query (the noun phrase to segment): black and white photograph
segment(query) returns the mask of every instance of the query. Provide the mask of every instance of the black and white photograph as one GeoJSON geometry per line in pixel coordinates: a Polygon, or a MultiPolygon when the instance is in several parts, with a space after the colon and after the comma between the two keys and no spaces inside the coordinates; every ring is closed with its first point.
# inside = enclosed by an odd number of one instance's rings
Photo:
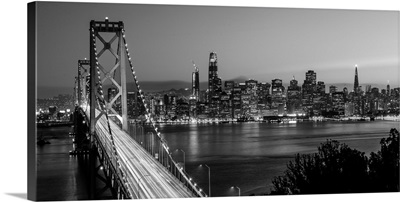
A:
{"type": "Polygon", "coordinates": [[[399,130],[400,116],[399,37],[400,15],[398,10],[335,9],[149,4],[124,3],[44,2],[27,3],[28,43],[28,200],[44,201],[103,200],[240,197],[262,197],[262,201],[277,196],[388,193],[399,192],[399,130]]]}

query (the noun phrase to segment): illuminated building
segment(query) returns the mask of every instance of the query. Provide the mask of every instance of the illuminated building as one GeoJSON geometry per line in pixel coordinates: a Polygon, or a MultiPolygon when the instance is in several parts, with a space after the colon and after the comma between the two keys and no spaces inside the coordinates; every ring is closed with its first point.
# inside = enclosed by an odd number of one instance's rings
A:
{"type": "Polygon", "coordinates": [[[302,87],[298,86],[298,82],[293,76],[293,78],[290,82],[290,84],[287,91],[287,108],[288,114],[295,114],[300,112],[301,110],[301,88],[302,87]]]}
{"type": "Polygon", "coordinates": [[[232,100],[231,100],[229,95],[226,92],[222,92],[220,96],[220,114],[222,118],[232,118],[232,112],[231,107],[232,109],[232,100]]]}
{"type": "Polygon", "coordinates": [[[333,111],[337,114],[335,115],[343,116],[345,113],[345,108],[344,93],[342,92],[333,92],[332,95],[332,99],[333,111]]]}
{"type": "Polygon", "coordinates": [[[240,89],[239,85],[235,85],[238,83],[236,83],[233,88],[232,93],[232,117],[234,118],[238,118],[242,112],[242,108],[241,93],[241,87],[240,89]]]}
{"type": "Polygon", "coordinates": [[[199,70],[197,66],[193,66],[195,67],[195,71],[192,74],[192,96],[194,96],[196,101],[198,102],[199,100],[199,93],[200,89],[199,80],[199,70]]]}
{"type": "Polygon", "coordinates": [[[137,96],[136,92],[128,92],[127,95],[127,111],[128,118],[132,119],[137,117],[138,116],[137,103],[137,96]]]}
{"type": "Polygon", "coordinates": [[[222,91],[221,86],[221,78],[218,77],[218,69],[217,56],[216,52],[212,52],[211,51],[209,60],[208,89],[208,100],[207,98],[209,105],[209,116],[212,117],[218,117],[219,115],[220,95],[222,91]]]}
{"type": "Polygon", "coordinates": [[[323,81],[318,81],[317,84],[317,94],[320,96],[325,96],[325,85],[323,81]]]}
{"type": "Polygon", "coordinates": [[[357,68],[359,66],[355,65],[355,70],[354,85],[354,89],[353,87],[354,93],[353,99],[354,109],[354,115],[361,115],[362,113],[362,106],[361,91],[361,87],[359,85],[358,71],[357,68]]]}
{"type": "Polygon", "coordinates": [[[271,86],[269,83],[258,83],[257,86],[257,93],[258,99],[257,108],[261,115],[265,114],[265,110],[269,109],[268,104],[268,99],[267,99],[269,95],[269,91],[271,86]]]}
{"type": "Polygon", "coordinates": [[[245,81],[246,89],[246,94],[250,95],[249,106],[250,110],[250,114],[252,115],[256,115],[258,111],[257,109],[258,101],[257,87],[258,81],[257,81],[253,79],[248,79],[250,80],[245,81]]]}
{"type": "Polygon", "coordinates": [[[357,67],[358,67],[356,63],[355,68],[355,72],[354,83],[354,87],[353,89],[356,94],[358,93],[359,82],[358,78],[358,74],[357,67]]]}
{"type": "Polygon", "coordinates": [[[329,92],[331,95],[336,92],[337,92],[337,87],[333,85],[332,84],[329,88],[329,92]]]}
{"type": "Polygon", "coordinates": [[[271,94],[272,97],[271,102],[272,100],[271,108],[273,109],[277,109],[279,105],[284,103],[283,98],[284,88],[282,84],[282,80],[280,79],[274,79],[273,81],[272,79],[272,83],[271,94]]]}
{"type": "Polygon", "coordinates": [[[302,86],[302,101],[304,109],[308,115],[312,115],[313,111],[312,109],[313,107],[313,103],[314,93],[316,93],[316,73],[312,70],[308,70],[306,73],[306,78],[302,86]]]}

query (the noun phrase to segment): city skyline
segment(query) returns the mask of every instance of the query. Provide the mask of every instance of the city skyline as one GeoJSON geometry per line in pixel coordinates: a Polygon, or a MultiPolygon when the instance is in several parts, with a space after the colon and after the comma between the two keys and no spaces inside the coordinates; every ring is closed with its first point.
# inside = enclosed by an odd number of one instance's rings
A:
{"type": "Polygon", "coordinates": [[[35,200],[137,199],[284,195],[388,192],[399,191],[398,172],[398,129],[400,118],[400,96],[399,53],[400,13],[396,11],[378,11],[210,6],[188,6],[129,4],[32,2],[28,4],[28,32],[29,60],[34,62],[34,74],[28,75],[28,91],[36,94],[28,93],[28,114],[36,114],[28,119],[28,145],[28,177],[28,198],[35,200]]]}
{"type": "Polygon", "coordinates": [[[91,19],[102,20],[107,16],[112,21],[124,21],[128,42],[132,51],[132,56],[140,81],[167,81],[176,80],[190,82],[193,68],[191,61],[196,61],[200,75],[200,82],[207,81],[208,63],[208,54],[214,50],[219,56],[219,75],[224,81],[242,77],[268,82],[276,78],[282,79],[284,83],[288,83],[294,75],[300,83],[303,79],[305,70],[315,70],[318,74],[317,80],[322,80],[328,83],[351,83],[354,78],[354,65],[358,64],[360,84],[369,83],[386,84],[389,79],[391,86],[398,86],[398,29],[397,12],[387,11],[366,11],[258,8],[148,5],[101,4],[91,5],[83,3],[72,4],[48,3],[39,8],[44,10],[38,16],[41,22],[38,26],[38,41],[41,45],[38,49],[38,95],[41,91],[41,87],[73,87],[72,81],[77,69],[76,61],[89,55],[87,27],[91,19]],[[63,25],[65,20],[77,22],[63,25]],[[54,43],[63,48],[54,50],[54,43]],[[103,13],[99,17],[92,13],[103,13]]]}

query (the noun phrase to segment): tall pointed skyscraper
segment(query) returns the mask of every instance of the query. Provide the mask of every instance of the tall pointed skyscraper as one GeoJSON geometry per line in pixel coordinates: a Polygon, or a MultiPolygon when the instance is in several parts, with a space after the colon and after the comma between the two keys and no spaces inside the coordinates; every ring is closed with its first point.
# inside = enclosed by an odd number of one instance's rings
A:
{"type": "Polygon", "coordinates": [[[217,56],[216,52],[212,52],[210,53],[209,64],[209,70],[208,85],[209,83],[208,90],[207,99],[209,103],[209,115],[210,117],[214,117],[218,116],[219,112],[219,106],[220,93],[222,92],[221,85],[221,79],[218,75],[217,56]]]}
{"type": "Polygon", "coordinates": [[[215,94],[222,92],[221,91],[221,80],[218,76],[217,56],[216,52],[212,52],[210,53],[209,64],[209,73],[208,82],[209,98],[209,102],[213,102],[211,100],[213,96],[220,96],[215,94]]]}
{"type": "Polygon", "coordinates": [[[358,91],[359,83],[358,78],[358,74],[357,67],[358,67],[356,63],[355,67],[355,71],[354,86],[354,92],[357,93],[358,91]]]}
{"type": "Polygon", "coordinates": [[[217,81],[218,79],[218,71],[217,60],[217,56],[216,52],[212,52],[210,53],[209,62],[209,66],[208,83],[208,88],[210,93],[212,94],[217,90],[218,86],[217,87],[218,83],[217,81]]]}
{"type": "Polygon", "coordinates": [[[192,74],[192,96],[194,96],[197,102],[198,100],[199,102],[199,70],[197,66],[195,65],[194,61],[192,61],[194,68],[194,72],[192,74]]]}

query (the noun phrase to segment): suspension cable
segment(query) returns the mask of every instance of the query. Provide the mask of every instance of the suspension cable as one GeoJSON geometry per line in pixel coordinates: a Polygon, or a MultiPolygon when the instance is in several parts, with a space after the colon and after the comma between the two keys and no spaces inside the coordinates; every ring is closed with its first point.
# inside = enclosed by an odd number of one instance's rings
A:
{"type": "MultiPolygon", "coordinates": [[[[145,98],[144,93],[140,87],[139,82],[137,79],[136,73],[134,69],[134,66],[132,62],[132,57],[131,59],[130,55],[127,42],[126,41],[125,35],[125,31],[126,30],[122,29],[122,34],[123,40],[125,47],[126,53],[128,57],[129,65],[130,65],[134,80],[134,81],[136,84],[138,91],[140,95],[141,100],[145,108],[145,116],[147,120],[154,129],[161,142],[161,144],[164,149],[164,150],[171,158],[172,159],[171,153],[167,144],[166,140],[163,138],[162,138],[161,134],[158,130],[158,127],[156,127],[154,120],[151,116],[151,114],[147,105],[145,102],[145,98]]],[[[202,192],[201,188],[199,192],[201,193],[202,192]]],[[[199,195],[202,196],[201,194],[199,195]]]]}

